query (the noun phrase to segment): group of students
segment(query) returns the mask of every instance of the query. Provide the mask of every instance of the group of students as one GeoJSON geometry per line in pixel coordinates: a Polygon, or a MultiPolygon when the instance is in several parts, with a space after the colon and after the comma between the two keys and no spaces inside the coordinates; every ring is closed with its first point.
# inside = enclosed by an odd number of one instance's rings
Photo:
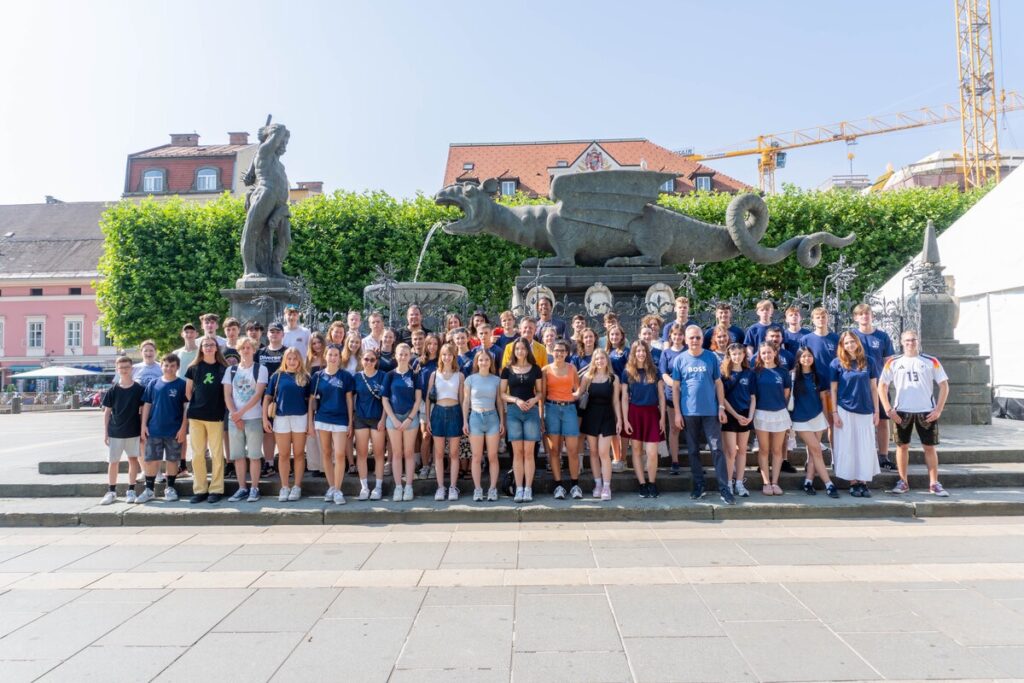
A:
{"type": "Polygon", "coordinates": [[[119,459],[129,457],[128,502],[144,503],[155,498],[155,485],[163,475],[165,500],[177,500],[176,479],[183,475],[186,436],[193,454],[193,504],[223,499],[226,461],[231,460],[239,484],[230,501],[258,501],[261,476],[279,475],[279,502],[300,500],[307,466],[329,483],[325,501],[343,505],[345,475],[359,477],[358,500],[381,500],[386,476],[393,477],[393,501],[413,501],[415,478],[435,478],[435,500],[459,500],[458,478],[467,459],[475,501],[497,501],[503,485],[498,453],[511,449],[512,470],[509,490],[515,503],[532,501],[538,445],[543,441],[557,499],[585,497],[580,482],[584,451],[588,451],[595,499],[610,501],[613,472],[624,471],[627,446],[641,497],[657,497],[658,452],[666,440],[672,475],[679,473],[679,435],[684,434],[693,482],[691,498],[700,499],[708,489],[699,452],[703,443],[710,450],[720,497],[727,505],[749,495],[744,479],[750,432],[756,433],[763,496],[782,495],[780,473],[795,470],[787,461],[788,435],[797,434],[808,449],[803,491],[814,496],[816,476],[830,497],[839,497],[824,460],[824,436],[828,434],[834,475],[849,482],[852,496],[870,497],[870,482],[882,467],[899,469],[900,478],[892,493],[907,493],[908,443],[915,427],[923,444],[932,494],[947,495],[937,478],[938,421],[948,395],[948,381],[938,360],[920,353],[918,334],[904,331],[899,357],[885,332],[873,327],[871,308],[863,303],[852,311],[858,326],[839,335],[829,330],[829,314],[822,308],[812,310],[813,331],[803,328],[799,307],[785,310],[786,326],[773,323],[774,305],[766,300],[757,305],[758,321],[745,331],[732,324],[729,304],[716,307],[716,325],[705,330],[689,320],[689,300],[676,298],[674,319],[666,324],[656,315],[645,316],[632,344],[614,313],[605,314],[601,338],[582,315],[567,322],[554,317],[550,298],[537,299],[537,318],[501,313],[497,327],[480,311],[465,325],[455,313],[446,317],[444,334],[425,329],[419,307],[410,305],[402,328],[387,329],[379,312],[368,315],[368,334],[363,334],[361,313],[352,311],[322,334],[302,327],[296,307],[286,307],[283,322],[270,323],[264,345],[262,325],[226,319],[222,338],[215,313],[200,317],[202,333],[189,323],[182,327],[183,347],[157,360],[154,342],[142,342],[142,363],[119,357],[117,381],[104,397],[104,428],[109,451],[108,490],[101,503],[115,502],[119,459]],[[888,420],[896,423],[897,463],[888,460],[888,420]],[[562,477],[562,450],[567,454],[568,479],[562,477]],[[137,474],[145,487],[134,492],[137,474]]]}

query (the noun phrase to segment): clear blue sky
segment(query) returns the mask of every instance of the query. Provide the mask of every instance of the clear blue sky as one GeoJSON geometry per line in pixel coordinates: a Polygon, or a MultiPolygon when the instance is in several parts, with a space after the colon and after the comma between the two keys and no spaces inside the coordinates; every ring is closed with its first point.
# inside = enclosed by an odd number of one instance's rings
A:
{"type": "MultiPolygon", "coordinates": [[[[644,137],[669,148],[715,149],[763,134],[957,100],[953,3],[949,0],[830,2],[598,2],[443,3],[390,0],[386,2],[49,2],[34,0],[4,6],[5,37],[0,44],[0,203],[40,202],[47,193],[68,201],[115,199],[122,191],[126,154],[165,143],[169,132],[198,132],[205,143],[225,142],[229,129],[254,132],[269,111],[293,131],[286,162],[291,180],[324,180],[328,189],[382,189],[401,197],[440,188],[449,142],[644,137]]],[[[876,176],[891,162],[898,167],[938,149],[959,148],[959,128],[955,124],[865,139],[855,149],[854,171],[876,176]]],[[[847,172],[846,147],[837,143],[794,152],[777,180],[813,188],[831,174],[847,172]]],[[[993,0],[993,11],[1002,10],[1000,80],[1009,88],[1024,89],[1024,42],[1011,40],[1024,31],[1024,1],[993,0]]],[[[753,157],[712,163],[713,168],[756,184],[753,157]]],[[[1024,115],[1017,113],[1000,133],[1002,148],[1024,147],[1024,115]]]]}

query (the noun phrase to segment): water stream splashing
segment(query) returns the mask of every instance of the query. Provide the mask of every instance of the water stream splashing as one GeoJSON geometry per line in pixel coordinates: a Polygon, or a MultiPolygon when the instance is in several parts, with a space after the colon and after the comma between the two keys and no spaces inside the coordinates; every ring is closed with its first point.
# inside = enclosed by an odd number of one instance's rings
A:
{"type": "Polygon", "coordinates": [[[447,224],[445,221],[438,221],[432,225],[427,234],[419,256],[413,279],[413,282],[418,282],[418,278],[421,266],[428,246],[433,236],[437,230],[447,224]]]}

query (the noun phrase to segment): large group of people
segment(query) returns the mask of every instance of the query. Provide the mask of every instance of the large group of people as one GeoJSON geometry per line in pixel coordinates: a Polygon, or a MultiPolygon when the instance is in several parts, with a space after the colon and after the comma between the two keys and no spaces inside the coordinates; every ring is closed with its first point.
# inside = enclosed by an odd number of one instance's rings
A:
{"type": "Polygon", "coordinates": [[[948,496],[937,478],[938,423],[949,392],[941,362],[920,352],[916,331],[904,331],[898,356],[887,333],[873,326],[871,306],[860,304],[853,311],[856,328],[835,333],[823,308],[811,311],[812,330],[803,327],[800,307],[787,308],[781,325],[770,300],[757,304],[758,321],[745,330],[733,325],[730,305],[717,305],[714,326],[704,329],[689,319],[689,300],[677,297],[671,321],[645,315],[632,339],[614,313],[605,314],[597,331],[582,314],[567,321],[555,317],[553,301],[541,295],[535,317],[502,312],[495,326],[484,312],[474,312],[466,325],[456,313],[447,316],[439,333],[425,328],[419,307],[409,306],[404,327],[389,329],[380,313],[352,311],[321,333],[301,326],[297,307],[286,307],[282,321],[263,325],[227,318],[220,337],[220,317],[211,313],[181,327],[182,347],[159,358],[154,341],[140,344],[141,363],[125,356],[116,360],[117,380],[103,398],[105,439],[109,449],[108,490],[101,503],[115,502],[120,458],[129,458],[127,503],[144,503],[156,497],[156,483],[164,483],[164,500],[178,500],[178,479],[192,477],[192,504],[219,502],[224,496],[228,462],[238,483],[229,500],[258,502],[261,480],[277,476],[280,502],[301,500],[306,476],[327,479],[325,501],[343,505],[345,477],[358,477],[358,500],[381,501],[389,477],[393,502],[413,501],[415,479],[435,479],[437,501],[460,500],[460,476],[470,475],[473,501],[487,502],[508,494],[516,504],[533,501],[539,455],[545,454],[555,499],[584,499],[581,475],[587,459],[596,500],[612,500],[613,473],[632,470],[640,497],[657,498],[660,458],[666,457],[669,476],[680,474],[680,436],[685,442],[695,501],[710,489],[700,454],[707,446],[720,499],[730,505],[750,494],[746,478],[760,479],[762,496],[783,496],[782,473],[798,471],[787,460],[798,436],[808,452],[801,491],[814,496],[819,478],[827,496],[840,497],[830,474],[849,483],[852,497],[871,497],[871,480],[884,468],[899,471],[895,494],[908,492],[908,443],[915,428],[924,448],[932,494],[948,496]],[[752,432],[757,442],[757,471],[746,470],[752,432]],[[895,424],[896,462],[888,460],[889,422],[895,424]],[[512,468],[503,474],[498,461],[504,453],[512,468]]]}

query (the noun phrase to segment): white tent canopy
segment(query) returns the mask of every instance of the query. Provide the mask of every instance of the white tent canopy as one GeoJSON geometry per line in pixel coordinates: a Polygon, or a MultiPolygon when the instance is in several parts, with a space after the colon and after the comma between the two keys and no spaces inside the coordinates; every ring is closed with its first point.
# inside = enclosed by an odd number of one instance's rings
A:
{"type": "Polygon", "coordinates": [[[12,375],[12,379],[36,379],[69,377],[90,376],[101,374],[96,371],[66,366],[51,366],[12,375]]]}
{"type": "MultiPolygon", "coordinates": [[[[1024,167],[1019,167],[937,238],[944,275],[953,278],[955,296],[960,300],[960,313],[955,335],[960,342],[979,344],[982,355],[990,356],[992,379],[997,395],[1013,395],[1024,388],[1024,365],[1017,362],[1020,352],[1020,342],[1024,337],[1024,167]]],[[[886,298],[899,298],[905,274],[902,270],[879,289],[886,298]]],[[[920,254],[913,261],[920,262],[920,254]]]]}

